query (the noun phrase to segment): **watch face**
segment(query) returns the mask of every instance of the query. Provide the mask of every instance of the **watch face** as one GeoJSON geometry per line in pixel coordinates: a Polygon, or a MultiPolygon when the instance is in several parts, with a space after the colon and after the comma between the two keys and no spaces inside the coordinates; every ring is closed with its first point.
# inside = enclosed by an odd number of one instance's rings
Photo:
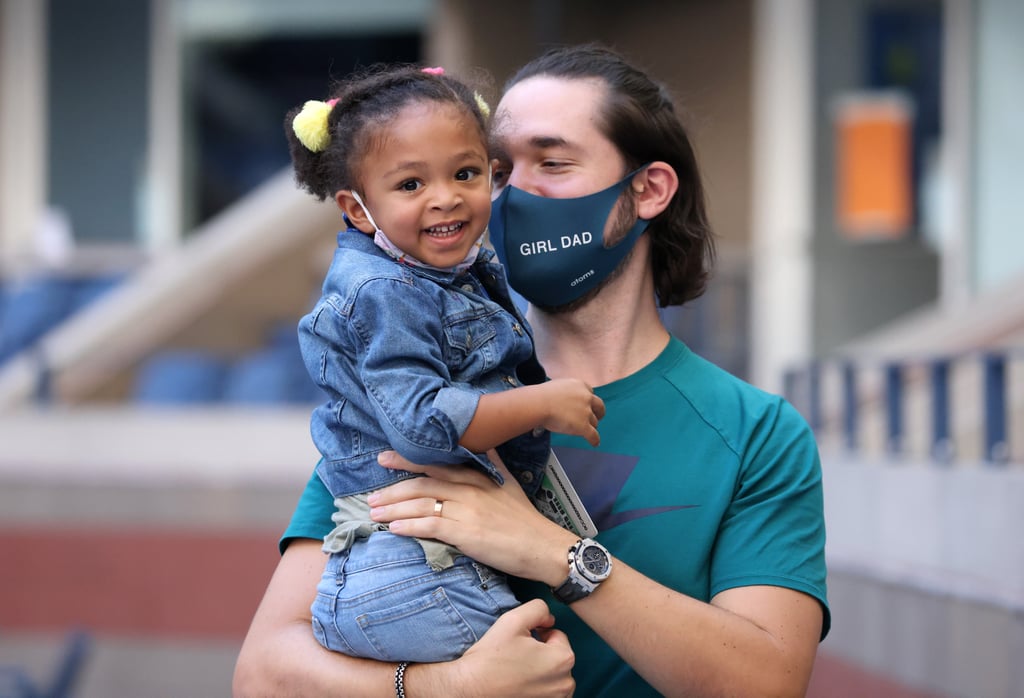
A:
{"type": "Polygon", "coordinates": [[[602,549],[594,546],[587,546],[581,552],[580,559],[582,564],[586,571],[595,576],[603,575],[607,569],[608,565],[608,558],[602,549]]]}
{"type": "Polygon", "coordinates": [[[569,567],[569,578],[559,586],[552,589],[555,598],[566,604],[572,603],[588,596],[612,573],[612,560],[607,550],[600,544],[590,539],[581,539],[568,550],[569,567]]]}

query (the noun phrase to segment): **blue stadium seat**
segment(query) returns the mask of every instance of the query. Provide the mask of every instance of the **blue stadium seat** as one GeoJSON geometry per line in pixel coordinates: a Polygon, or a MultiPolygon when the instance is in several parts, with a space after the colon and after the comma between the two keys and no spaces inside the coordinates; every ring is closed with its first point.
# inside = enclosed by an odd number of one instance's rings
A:
{"type": "Polygon", "coordinates": [[[231,403],[256,404],[275,404],[301,402],[301,389],[304,383],[310,382],[308,375],[296,355],[291,352],[272,347],[246,356],[236,362],[229,368],[224,389],[224,401],[231,403]]]}
{"type": "Polygon", "coordinates": [[[297,355],[299,354],[297,322],[283,322],[276,325],[271,332],[269,344],[272,347],[294,351],[297,355]]]}
{"type": "Polygon", "coordinates": [[[324,395],[310,378],[301,356],[295,323],[285,322],[275,327],[270,333],[268,347],[240,359],[229,369],[224,396],[225,401],[233,403],[264,404],[284,403],[305,404],[314,404],[324,400],[324,395]]]}
{"type": "Polygon", "coordinates": [[[6,284],[0,291],[0,361],[30,346],[49,330],[65,319],[72,309],[71,301],[74,284],[73,280],[51,276],[40,276],[6,284]]]}
{"type": "Polygon", "coordinates": [[[74,283],[71,294],[71,309],[76,312],[87,306],[122,282],[125,277],[120,274],[110,274],[106,275],[77,279],[74,283]]]}
{"type": "Polygon", "coordinates": [[[326,399],[326,395],[314,382],[308,372],[302,357],[298,342],[297,323],[284,323],[277,328],[273,336],[273,346],[292,356],[291,360],[295,366],[298,374],[292,398],[292,402],[304,404],[318,404],[326,399]]]}
{"type": "Polygon", "coordinates": [[[87,661],[92,651],[92,636],[84,630],[73,630],[68,635],[63,653],[51,679],[46,685],[39,685],[22,666],[0,666],[0,698],[71,698],[75,693],[87,661]]]}
{"type": "Polygon", "coordinates": [[[222,358],[200,351],[177,351],[167,351],[154,356],[140,366],[136,378],[133,396],[136,401],[152,404],[180,404],[213,403],[221,399],[228,364],[222,358]]]}

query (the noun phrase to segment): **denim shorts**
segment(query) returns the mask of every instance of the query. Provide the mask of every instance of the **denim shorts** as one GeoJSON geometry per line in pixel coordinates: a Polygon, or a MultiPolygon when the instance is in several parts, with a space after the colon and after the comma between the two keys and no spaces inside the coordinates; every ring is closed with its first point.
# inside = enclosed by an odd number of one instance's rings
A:
{"type": "Polygon", "coordinates": [[[347,551],[330,555],[311,610],[314,635],[323,647],[349,655],[391,662],[437,662],[458,658],[484,634],[502,613],[518,605],[505,576],[464,556],[457,557],[454,566],[438,572],[427,564],[422,547],[415,539],[376,531],[368,539],[360,539],[347,551]]]}

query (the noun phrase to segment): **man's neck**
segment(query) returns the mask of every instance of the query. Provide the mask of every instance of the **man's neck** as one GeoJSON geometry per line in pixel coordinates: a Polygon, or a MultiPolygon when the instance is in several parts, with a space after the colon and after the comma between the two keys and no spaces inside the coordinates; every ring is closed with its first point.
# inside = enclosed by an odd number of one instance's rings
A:
{"type": "Polygon", "coordinates": [[[572,313],[548,314],[531,307],[529,317],[534,332],[538,357],[550,377],[576,377],[593,386],[604,385],[631,375],[650,363],[663,351],[669,340],[669,334],[658,315],[653,288],[653,279],[644,254],[638,254],[628,264],[642,267],[628,270],[606,287],[591,301],[572,313]]]}

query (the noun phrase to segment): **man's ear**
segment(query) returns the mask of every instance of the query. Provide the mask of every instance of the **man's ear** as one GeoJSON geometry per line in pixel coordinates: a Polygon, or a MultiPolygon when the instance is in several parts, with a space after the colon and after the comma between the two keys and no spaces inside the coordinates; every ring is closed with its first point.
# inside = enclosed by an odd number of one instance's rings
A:
{"type": "Polygon", "coordinates": [[[654,161],[634,177],[631,184],[634,194],[638,217],[649,220],[654,218],[666,209],[678,190],[679,183],[677,174],[669,164],[662,161],[654,161]]]}
{"type": "Polygon", "coordinates": [[[343,189],[336,192],[335,197],[336,204],[348,219],[351,224],[363,233],[371,234],[375,232],[375,227],[369,220],[364,209],[356,200],[350,189],[343,189]]]}

